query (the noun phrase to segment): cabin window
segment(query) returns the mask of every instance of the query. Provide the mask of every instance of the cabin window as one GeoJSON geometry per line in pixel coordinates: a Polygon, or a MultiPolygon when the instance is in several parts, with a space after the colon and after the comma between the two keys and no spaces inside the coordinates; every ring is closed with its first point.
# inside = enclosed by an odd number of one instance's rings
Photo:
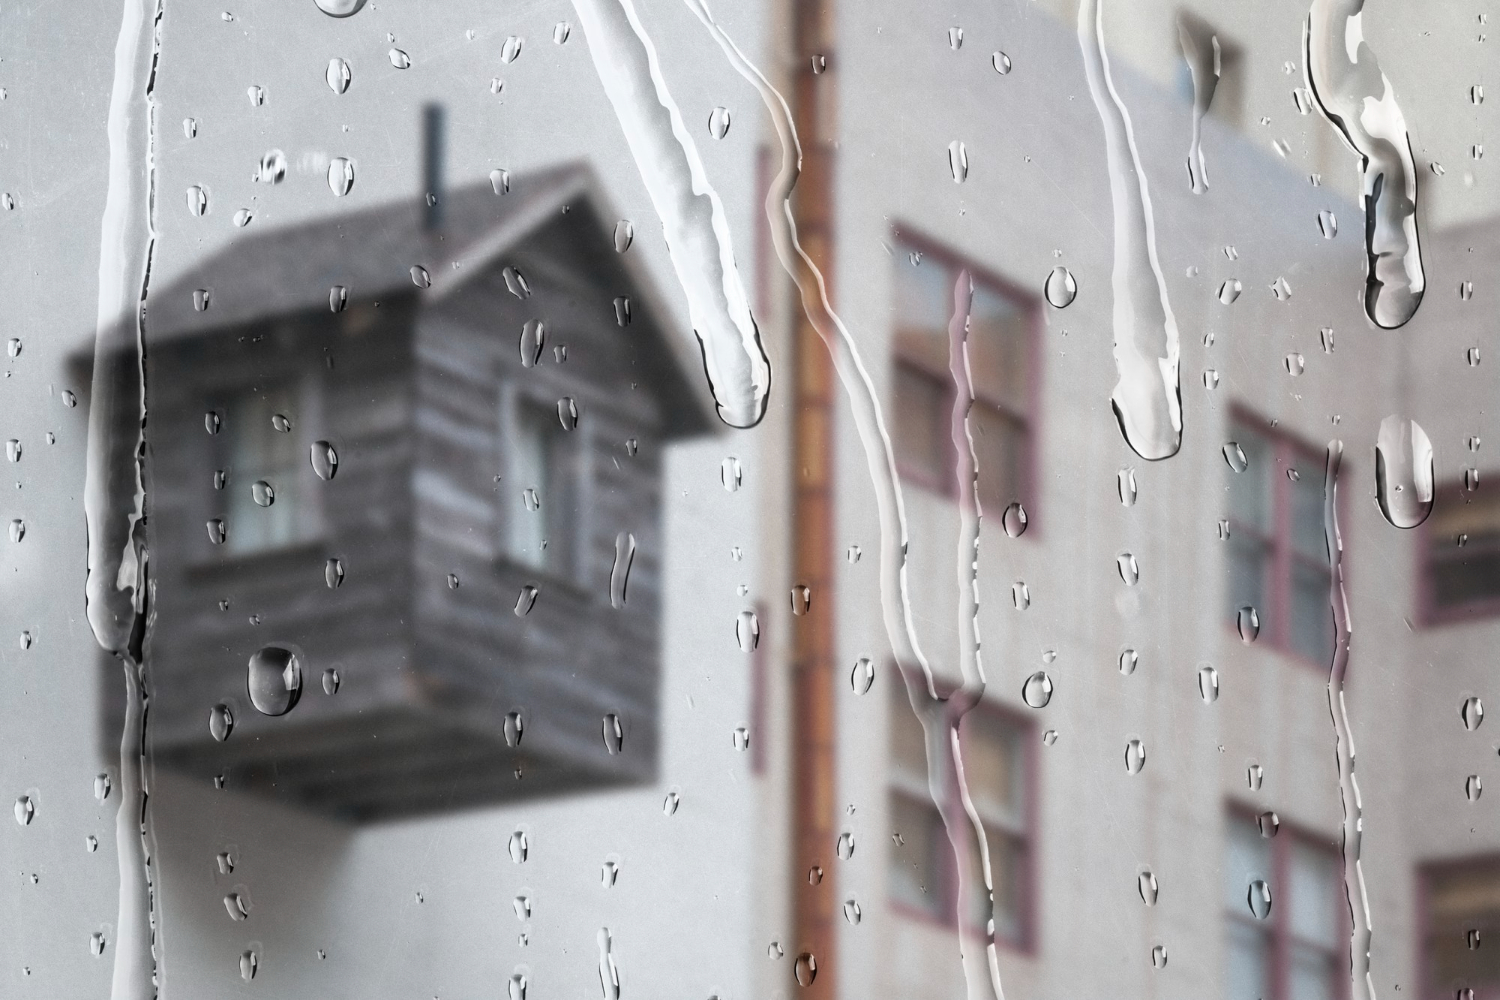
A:
{"type": "MultiPolygon", "coordinates": [[[[1030,886],[1030,797],[1029,726],[986,704],[965,715],[959,730],[969,794],[985,830],[993,881],[996,940],[1022,948],[1029,943],[1028,903],[1030,886]]],[[[903,686],[895,683],[891,707],[889,791],[891,843],[888,878],[891,900],[898,910],[952,927],[958,922],[958,887],[952,852],[938,806],[934,804],[927,781],[927,761],[922,728],[910,706],[903,686]]],[[[989,917],[983,886],[974,886],[962,909],[966,931],[983,928],[989,917]]],[[[943,789],[948,804],[958,805],[958,788],[943,789]]]]}
{"type": "Polygon", "coordinates": [[[1225,915],[1226,947],[1224,996],[1236,1000],[1335,1000],[1344,995],[1342,977],[1348,961],[1344,887],[1339,857],[1334,843],[1289,830],[1269,813],[1260,818],[1232,809],[1227,818],[1227,842],[1222,871],[1222,904],[1225,915]]]}
{"type": "Polygon", "coordinates": [[[237,393],[211,412],[221,415],[219,462],[214,474],[219,510],[225,526],[224,547],[233,555],[253,554],[296,544],[307,535],[301,482],[301,438],[296,393],[292,386],[283,384],[269,387],[254,387],[237,393]]]}
{"type": "MultiPolygon", "coordinates": [[[[958,257],[903,241],[895,265],[895,347],[891,431],[897,464],[904,479],[946,496],[956,496],[955,457],[950,425],[955,393],[950,371],[948,326],[953,312],[955,283],[966,263],[958,257]]],[[[1013,501],[1026,501],[1032,446],[1033,349],[1038,320],[1036,301],[969,267],[973,282],[968,351],[975,401],[968,418],[978,468],[980,500],[984,510],[996,516],[1013,501]]]]}
{"type": "Polygon", "coordinates": [[[556,406],[521,397],[515,402],[513,426],[507,437],[510,453],[511,477],[515,493],[509,512],[505,553],[514,562],[558,578],[570,579],[574,576],[581,529],[579,497],[581,463],[580,430],[564,428],[556,406]]]}
{"type": "Polygon", "coordinates": [[[1309,447],[1246,416],[1233,419],[1225,447],[1230,515],[1220,534],[1227,533],[1229,568],[1226,620],[1246,638],[1255,638],[1244,631],[1252,608],[1259,641],[1320,664],[1330,662],[1333,643],[1332,609],[1329,602],[1330,572],[1324,530],[1323,499],[1323,457],[1309,447]]]}

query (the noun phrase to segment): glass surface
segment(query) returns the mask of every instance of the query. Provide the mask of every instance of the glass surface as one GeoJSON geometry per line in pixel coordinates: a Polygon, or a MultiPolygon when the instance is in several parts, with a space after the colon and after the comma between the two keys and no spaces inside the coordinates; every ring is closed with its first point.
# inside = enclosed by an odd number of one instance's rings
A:
{"type": "Polygon", "coordinates": [[[1500,642],[1500,466],[1496,466],[1500,177],[1496,171],[1494,45],[1484,4],[1052,0],[938,6],[870,0],[544,0],[523,4],[444,0],[118,0],[99,6],[0,6],[0,281],[6,302],[0,567],[0,787],[12,809],[1,838],[0,997],[815,1000],[870,998],[1228,997],[1249,1000],[1500,997],[1495,651],[1500,642]]]}

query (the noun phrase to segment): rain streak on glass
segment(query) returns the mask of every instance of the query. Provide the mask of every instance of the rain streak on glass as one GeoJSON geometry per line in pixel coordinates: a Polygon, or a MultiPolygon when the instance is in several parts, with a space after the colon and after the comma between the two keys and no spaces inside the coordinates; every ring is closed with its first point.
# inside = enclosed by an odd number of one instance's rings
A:
{"type": "Polygon", "coordinates": [[[1222,73],[1222,53],[1218,37],[1210,33],[1207,37],[1185,18],[1180,18],[1178,22],[1179,43],[1190,75],[1193,91],[1192,114],[1192,129],[1187,161],[1190,190],[1197,195],[1208,191],[1201,141],[1203,121],[1209,110],[1222,73]]]}
{"type": "Polygon", "coordinates": [[[1388,522],[1397,528],[1410,529],[1422,524],[1431,512],[1434,499],[1434,458],[1432,444],[1425,431],[1415,421],[1393,415],[1385,418],[1380,425],[1376,446],[1376,497],[1379,508],[1388,522]]]}

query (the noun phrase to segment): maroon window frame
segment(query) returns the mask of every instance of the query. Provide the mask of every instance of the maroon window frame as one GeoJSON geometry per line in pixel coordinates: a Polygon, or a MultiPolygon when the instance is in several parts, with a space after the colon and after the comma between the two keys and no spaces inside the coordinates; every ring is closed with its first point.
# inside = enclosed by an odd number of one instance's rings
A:
{"type": "MultiPolygon", "coordinates": [[[[1023,815],[1020,834],[1000,830],[1019,839],[1017,874],[1017,934],[1003,937],[997,924],[995,945],[1020,954],[1035,954],[1037,947],[1036,937],[1038,900],[1036,883],[1038,831],[1037,756],[1035,727],[1030,719],[1002,704],[984,699],[968,713],[964,720],[978,716],[1010,729],[1021,757],[1019,770],[1022,782],[1023,815]]],[[[959,898],[957,863],[947,837],[942,832],[934,853],[940,883],[932,888],[938,898],[933,912],[907,904],[891,895],[887,899],[893,912],[904,919],[949,930],[956,929],[959,898]]],[[[889,800],[903,800],[928,812],[938,811],[932,799],[888,782],[889,800]]],[[[904,686],[898,682],[891,700],[891,711],[911,713],[904,686]]],[[[985,934],[984,926],[970,921],[966,913],[962,933],[981,939],[985,934]]],[[[952,779],[945,790],[950,802],[958,800],[957,782],[952,779]]],[[[960,744],[968,752],[961,721],[960,744]]],[[[892,665],[889,675],[899,678],[898,668],[892,665]]]]}
{"type": "MultiPolygon", "coordinates": [[[[1269,646],[1301,663],[1328,669],[1333,657],[1332,607],[1327,603],[1327,587],[1322,588],[1322,611],[1328,615],[1330,639],[1325,655],[1318,659],[1292,645],[1293,575],[1298,568],[1317,573],[1325,582],[1330,579],[1331,567],[1325,547],[1323,559],[1314,559],[1296,550],[1292,535],[1292,484],[1287,470],[1295,469],[1301,477],[1313,476],[1318,483],[1322,483],[1327,454],[1241,405],[1232,406],[1226,443],[1237,440],[1245,432],[1253,434],[1269,447],[1273,468],[1270,475],[1271,504],[1269,533],[1235,519],[1231,508],[1228,518],[1230,537],[1225,543],[1233,545],[1236,537],[1252,539],[1268,551],[1264,582],[1265,606],[1257,609],[1262,619],[1257,644],[1269,646]]],[[[1347,518],[1343,516],[1347,486],[1338,499],[1343,546],[1348,551],[1347,518]]],[[[1237,628],[1233,608],[1225,618],[1231,631],[1237,628]]],[[[1348,483],[1348,459],[1346,455],[1340,481],[1348,483]]],[[[1232,478],[1228,489],[1235,489],[1232,478]]]]}
{"type": "MultiPolygon", "coordinates": [[[[946,330],[951,317],[951,289],[961,268],[970,271],[976,291],[983,289],[1010,302],[1026,317],[1024,343],[1024,399],[1019,405],[986,391],[976,371],[974,408],[970,421],[976,435],[984,417],[1016,427],[1020,453],[1014,463],[1015,482],[1004,485],[1001,493],[985,496],[992,483],[986,483],[986,470],[981,464],[980,485],[983,513],[997,520],[1008,503],[1019,500],[1032,515],[1035,498],[1038,427],[1040,410],[1042,310],[1040,296],[936,240],[909,227],[899,224],[892,231],[896,267],[909,267],[908,254],[921,254],[922,266],[942,267],[947,274],[944,314],[933,317],[934,329],[946,330]]],[[[931,383],[938,389],[939,411],[933,418],[938,430],[931,445],[940,456],[941,475],[935,476],[896,448],[897,469],[903,479],[947,499],[956,499],[957,488],[953,473],[955,458],[949,427],[954,392],[948,368],[905,354],[893,340],[892,368],[931,383]]],[[[888,408],[889,425],[901,418],[899,405],[888,408]]],[[[1040,537],[1033,517],[1027,537],[1040,537]]]]}
{"type": "MultiPolygon", "coordinates": [[[[1270,965],[1266,976],[1270,991],[1262,1000],[1288,1000],[1291,996],[1291,956],[1295,945],[1313,948],[1332,957],[1330,974],[1333,1000],[1347,1000],[1349,993],[1348,979],[1350,927],[1345,889],[1341,878],[1333,889],[1338,899],[1331,909],[1336,915],[1335,950],[1331,951],[1314,942],[1296,938],[1290,926],[1291,853],[1294,845],[1305,846],[1334,860],[1341,872],[1342,860],[1337,841],[1294,823],[1278,819],[1278,832],[1268,840],[1271,856],[1270,882],[1272,901],[1270,914],[1265,921],[1250,915],[1247,903],[1226,909],[1226,921],[1254,928],[1270,938],[1270,965]]],[[[1229,821],[1256,826],[1259,812],[1236,802],[1228,808],[1229,821]]]]}

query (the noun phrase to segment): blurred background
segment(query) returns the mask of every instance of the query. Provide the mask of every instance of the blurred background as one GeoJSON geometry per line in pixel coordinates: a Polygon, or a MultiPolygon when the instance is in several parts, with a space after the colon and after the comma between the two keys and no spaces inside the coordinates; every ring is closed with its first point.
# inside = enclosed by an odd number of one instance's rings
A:
{"type": "MultiPolygon", "coordinates": [[[[1105,2],[1101,21],[1111,87],[1091,90],[1075,7],[1059,0],[933,6],[805,0],[719,5],[716,22],[787,101],[804,157],[787,209],[867,372],[888,436],[907,538],[881,522],[882,454],[870,462],[851,396],[777,254],[779,138],[766,106],[689,3],[372,1],[334,18],[312,0],[163,4],[151,92],[155,243],[144,302],[146,507],[151,579],[145,772],[161,997],[755,998],[988,996],[987,950],[1007,997],[1341,998],[1367,995],[1353,935],[1368,897],[1369,983],[1377,995],[1500,997],[1500,834],[1492,661],[1500,615],[1500,515],[1492,439],[1500,190],[1486,158],[1487,6],[1372,3],[1342,38],[1390,89],[1338,94],[1398,103],[1408,132],[1425,294],[1409,323],[1386,330],[1366,317],[1367,221],[1360,159],[1318,107],[1334,96],[1307,74],[1307,3],[1105,2]],[[694,327],[716,347],[688,276],[728,258],[772,374],[765,418],[746,430],[720,420],[694,327]],[[1124,439],[1110,399],[1130,355],[1131,302],[1166,310],[1180,337],[1181,450],[1148,462],[1124,439]],[[1351,636],[1343,696],[1356,756],[1362,883],[1350,881],[1330,671],[1335,652],[1324,455],[1341,441],[1337,513],[1351,636]],[[964,781],[914,712],[884,608],[903,599],[939,695],[957,690],[977,632],[986,687],[968,713],[912,689],[933,733],[957,732],[964,781]],[[956,288],[973,290],[966,338],[980,527],[968,543],[949,350],[956,288]],[[662,177],[721,209],[709,244],[679,244],[662,177]],[[1137,225],[1145,189],[1150,268],[1120,272],[1116,244],[1137,225]],[[652,41],[657,75],[628,95],[602,71],[641,53],[652,41]],[[628,113],[670,94],[682,128],[648,136],[628,113]],[[982,830],[993,893],[973,884],[978,837],[954,850],[944,820],[982,830]],[[641,151],[666,136],[697,173],[686,183],[641,151]],[[1204,190],[1188,171],[1197,100],[1204,190]],[[963,602],[977,558],[978,616],[963,602]]],[[[6,996],[106,996],[118,946],[121,664],[97,646],[85,618],[83,490],[118,6],[91,0],[0,7],[0,235],[8,540],[1,543],[0,786],[17,804],[1,831],[0,983],[6,996]]]]}

